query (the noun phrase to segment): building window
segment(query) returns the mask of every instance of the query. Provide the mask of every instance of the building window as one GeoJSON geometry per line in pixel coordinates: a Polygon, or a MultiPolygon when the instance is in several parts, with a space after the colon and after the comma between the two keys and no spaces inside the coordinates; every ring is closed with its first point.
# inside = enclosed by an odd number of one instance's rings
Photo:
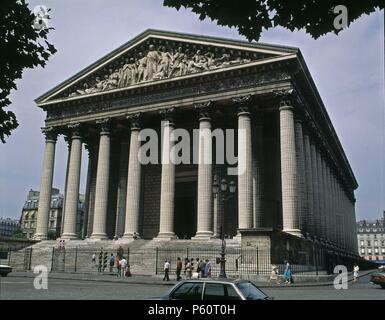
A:
{"type": "Polygon", "coordinates": [[[365,254],[365,249],[361,249],[361,254],[365,255],[363,254],[365,254]]]}
{"type": "Polygon", "coordinates": [[[362,246],[364,246],[364,241],[362,239],[360,242],[361,247],[362,246]]]}
{"type": "Polygon", "coordinates": [[[379,254],[379,249],[377,248],[374,249],[375,254],[379,254]]]}
{"type": "Polygon", "coordinates": [[[367,242],[367,246],[371,246],[371,241],[369,239],[367,242]]]}
{"type": "Polygon", "coordinates": [[[374,246],[378,246],[378,241],[374,241],[374,246]]]}
{"type": "Polygon", "coordinates": [[[368,254],[372,254],[372,249],[369,248],[368,250],[368,254]]]}

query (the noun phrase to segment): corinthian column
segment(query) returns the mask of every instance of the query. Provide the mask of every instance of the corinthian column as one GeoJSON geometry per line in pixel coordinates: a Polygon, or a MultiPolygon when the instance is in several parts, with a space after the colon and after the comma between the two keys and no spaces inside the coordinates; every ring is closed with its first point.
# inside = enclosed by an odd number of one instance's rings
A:
{"type": "Polygon", "coordinates": [[[109,186],[110,155],[110,133],[109,126],[110,120],[108,118],[95,122],[100,125],[100,133],[99,148],[97,172],[96,184],[94,216],[93,225],[93,231],[91,237],[93,239],[107,239],[106,227],[108,202],[109,186]]]}
{"type": "Polygon", "coordinates": [[[212,142],[211,129],[210,106],[210,102],[195,105],[195,107],[199,112],[199,153],[198,174],[197,209],[197,232],[194,238],[196,239],[209,238],[213,237],[213,205],[212,182],[212,142]]]}
{"type": "Polygon", "coordinates": [[[312,176],[312,181],[313,181],[312,185],[313,191],[313,229],[314,233],[312,233],[318,237],[321,237],[320,224],[320,214],[319,205],[320,199],[319,188],[320,188],[319,184],[318,173],[319,175],[318,168],[317,150],[315,141],[312,139],[310,140],[311,154],[312,176]]]}
{"type": "Polygon", "coordinates": [[[70,154],[70,159],[68,171],[67,192],[65,199],[65,212],[64,229],[61,238],[70,240],[71,239],[77,239],[76,229],[79,194],[81,163],[82,143],[80,133],[80,123],[67,125],[72,132],[70,154]]]}
{"type": "Polygon", "coordinates": [[[283,231],[299,236],[301,235],[298,212],[298,190],[297,173],[296,152],[295,129],[293,109],[290,101],[282,100],[280,107],[280,140],[281,162],[282,199],[283,231]]]}
{"type": "Polygon", "coordinates": [[[253,227],[256,228],[263,227],[267,227],[269,222],[268,218],[264,209],[264,193],[263,188],[264,184],[263,169],[263,153],[264,155],[263,146],[263,130],[262,123],[261,119],[256,119],[255,124],[253,127],[253,132],[252,137],[253,141],[252,145],[253,163],[253,227]]]}
{"type": "Polygon", "coordinates": [[[313,201],[313,171],[311,153],[311,149],[310,138],[307,130],[305,128],[303,137],[304,139],[305,163],[305,168],[306,190],[307,212],[305,213],[307,217],[307,232],[313,235],[315,234],[314,222],[313,201]]]}
{"type": "Polygon", "coordinates": [[[305,184],[305,159],[304,148],[303,135],[302,120],[297,117],[295,120],[295,131],[296,149],[297,171],[298,195],[298,214],[300,230],[307,230],[308,223],[306,214],[307,208],[306,204],[307,204],[306,200],[305,191],[306,191],[305,184]]]}
{"type": "Polygon", "coordinates": [[[245,97],[234,98],[233,101],[238,107],[238,219],[239,229],[248,229],[253,228],[253,192],[252,145],[251,124],[250,113],[248,107],[251,101],[251,96],[243,96],[245,97]]]}
{"type": "Polygon", "coordinates": [[[49,216],[51,201],[51,197],[53,177],[54,170],[55,148],[56,144],[57,134],[54,130],[52,126],[48,128],[43,128],[42,131],[46,137],[45,148],[41,181],[39,199],[37,219],[36,230],[34,237],[34,239],[39,240],[47,240],[49,216]]]}
{"type": "Polygon", "coordinates": [[[161,183],[160,213],[160,229],[157,238],[160,239],[176,239],[177,237],[174,232],[174,221],[175,187],[175,166],[174,162],[175,157],[171,155],[172,149],[173,151],[174,139],[173,135],[174,125],[173,119],[174,107],[160,112],[163,117],[161,131],[162,129],[162,160],[161,183]]]}
{"type": "Polygon", "coordinates": [[[139,151],[141,144],[139,140],[139,134],[140,126],[139,122],[140,113],[127,116],[127,117],[130,122],[131,130],[130,141],[130,145],[128,167],[127,188],[126,209],[125,230],[123,238],[133,238],[134,236],[139,237],[140,208],[141,180],[141,164],[139,160],[139,151]]]}

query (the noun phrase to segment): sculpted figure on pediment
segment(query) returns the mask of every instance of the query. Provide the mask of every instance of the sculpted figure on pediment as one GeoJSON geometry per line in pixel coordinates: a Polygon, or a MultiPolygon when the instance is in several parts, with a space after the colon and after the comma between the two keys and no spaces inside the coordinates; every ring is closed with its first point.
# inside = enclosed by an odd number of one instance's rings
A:
{"type": "Polygon", "coordinates": [[[158,64],[160,60],[160,56],[157,50],[156,51],[154,45],[150,45],[149,48],[149,50],[147,54],[147,61],[146,65],[147,69],[147,76],[146,80],[152,80],[156,74],[158,69],[158,64]]]}
{"type": "Polygon", "coordinates": [[[120,68],[109,69],[108,73],[101,81],[99,77],[82,84],[73,92],[68,95],[73,96],[87,94],[119,88],[125,87],[146,81],[157,80],[187,75],[214,69],[250,62],[252,59],[245,59],[240,52],[234,54],[223,48],[220,53],[215,53],[209,48],[205,51],[201,49],[184,49],[181,44],[176,50],[167,44],[163,45],[156,49],[154,45],[150,44],[147,51],[142,51],[130,57],[126,57],[121,63],[120,68]]]}

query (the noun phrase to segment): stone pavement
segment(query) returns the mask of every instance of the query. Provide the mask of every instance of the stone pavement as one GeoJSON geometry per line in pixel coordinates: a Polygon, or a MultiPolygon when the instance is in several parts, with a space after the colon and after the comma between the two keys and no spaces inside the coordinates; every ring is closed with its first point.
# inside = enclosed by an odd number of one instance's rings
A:
{"type": "MultiPolygon", "coordinates": [[[[163,275],[155,275],[151,276],[147,275],[134,275],[131,277],[119,277],[114,273],[95,274],[75,273],[61,273],[49,272],[49,278],[54,279],[85,281],[107,282],[114,283],[142,284],[155,285],[164,285],[169,286],[177,283],[173,275],[170,276],[171,281],[163,281],[163,275]]],[[[333,285],[334,276],[325,276],[324,279],[320,276],[305,276],[309,279],[302,279],[299,275],[297,279],[290,287],[301,287],[324,286],[329,286],[333,285]]],[[[284,282],[279,285],[275,284],[269,284],[267,280],[263,281],[254,279],[249,279],[254,283],[261,288],[285,287],[284,282]]],[[[19,277],[32,278],[36,276],[33,272],[13,272],[8,275],[8,277],[19,277]]],[[[378,271],[376,270],[371,270],[367,271],[360,272],[360,277],[363,277],[369,274],[378,271]]],[[[353,277],[351,273],[349,273],[349,282],[353,281],[353,277]]]]}

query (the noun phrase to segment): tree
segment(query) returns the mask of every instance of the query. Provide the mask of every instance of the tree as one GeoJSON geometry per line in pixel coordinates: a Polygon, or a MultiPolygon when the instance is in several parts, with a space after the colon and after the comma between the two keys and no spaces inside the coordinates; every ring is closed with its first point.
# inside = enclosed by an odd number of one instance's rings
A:
{"type": "Polygon", "coordinates": [[[21,228],[18,228],[12,235],[11,237],[14,238],[23,239],[27,239],[25,234],[23,232],[21,228]]]}
{"type": "MultiPolygon", "coordinates": [[[[4,110],[12,103],[8,98],[12,89],[17,89],[15,81],[22,77],[22,73],[25,68],[33,68],[39,66],[44,67],[49,57],[56,52],[55,47],[46,40],[49,32],[52,28],[40,28],[35,15],[28,7],[25,0],[3,0],[0,7],[0,75],[0,141],[5,144],[5,138],[10,136],[12,130],[16,129],[18,126],[16,115],[11,111],[4,110]]],[[[48,14],[44,19],[49,19],[48,14]]]]}
{"type": "Polygon", "coordinates": [[[384,0],[367,0],[363,1],[341,0],[297,0],[293,1],[283,0],[211,0],[164,0],[164,6],[172,7],[178,10],[182,7],[190,9],[195,13],[199,15],[199,19],[203,20],[207,17],[214,21],[216,20],[218,25],[223,26],[234,27],[238,30],[239,34],[244,36],[250,41],[254,40],[258,41],[263,29],[268,29],[277,26],[281,26],[292,31],[302,29],[316,39],[325,34],[332,32],[337,34],[343,29],[335,29],[334,22],[339,13],[334,13],[335,6],[344,5],[347,9],[347,19],[348,25],[363,15],[372,13],[377,9],[384,9],[384,0]]]}

